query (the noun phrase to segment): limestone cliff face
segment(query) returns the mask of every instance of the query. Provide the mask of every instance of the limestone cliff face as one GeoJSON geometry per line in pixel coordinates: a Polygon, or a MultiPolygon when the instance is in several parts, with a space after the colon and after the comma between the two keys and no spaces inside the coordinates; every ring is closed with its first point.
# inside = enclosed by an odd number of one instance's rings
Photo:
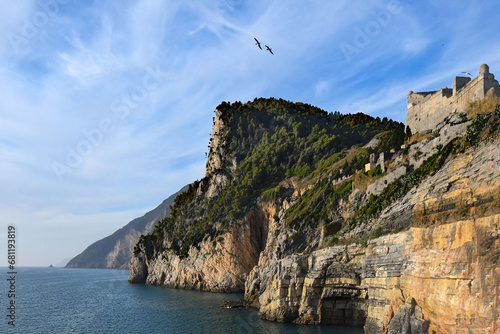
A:
{"type": "Polygon", "coordinates": [[[266,219],[263,212],[256,210],[250,212],[245,219],[237,223],[230,232],[214,241],[203,241],[198,248],[194,247],[190,248],[188,257],[182,259],[172,251],[167,252],[161,257],[147,259],[151,250],[146,250],[148,243],[141,253],[147,256],[133,257],[133,262],[131,266],[131,273],[129,281],[133,283],[143,283],[174,288],[193,289],[217,292],[243,292],[247,273],[254,267],[258,260],[259,254],[266,242],[267,230],[266,219]]]}
{"type": "MultiPolygon", "coordinates": [[[[306,127],[304,117],[287,130],[283,124],[293,123],[283,115],[263,125],[256,121],[231,124],[227,111],[217,109],[206,169],[206,177],[177,199],[183,204],[173,208],[177,215],[138,243],[131,264],[129,281],[168,287],[223,292],[245,291],[245,299],[259,309],[260,316],[268,320],[312,324],[362,325],[367,333],[500,333],[499,285],[500,279],[500,138],[497,130],[492,130],[493,137],[460,153],[450,153],[442,147],[467,132],[467,123],[449,124],[387,161],[386,175],[369,174],[357,169],[366,163],[368,147],[362,147],[369,139],[341,152],[330,150],[327,160],[313,161],[322,155],[309,153],[317,146],[313,140],[300,140],[318,126],[306,127]],[[236,160],[255,148],[254,143],[262,140],[271,147],[275,141],[290,150],[286,140],[279,141],[277,134],[297,133],[294,139],[305,146],[298,160],[307,161],[317,170],[300,178],[300,168],[296,168],[267,189],[257,182],[250,182],[245,191],[264,188],[264,193],[237,203],[244,207],[244,217],[231,214],[240,209],[222,190],[240,177],[263,181],[266,177],[256,167],[258,159],[241,162],[236,160]],[[391,197],[384,192],[397,177],[412,185],[398,197],[391,197]],[[368,216],[355,215],[374,201],[375,193],[386,199],[382,210],[372,210],[368,216]],[[372,181],[369,195],[353,187],[353,173],[372,181]],[[250,128],[255,129],[237,145],[230,140],[235,131],[243,132],[250,128]],[[442,148],[447,153],[435,169],[427,163],[442,148]],[[410,175],[420,166],[428,171],[410,175]],[[283,122],[279,130],[273,122],[278,119],[283,122]],[[247,152],[232,150],[228,147],[246,148],[247,152]],[[239,168],[239,163],[248,168],[245,175],[239,168]],[[410,179],[424,174],[418,181],[410,179]],[[264,133],[271,127],[275,133],[264,133]]],[[[290,156],[282,152],[275,157],[259,155],[259,159],[284,160],[290,156]]],[[[385,140],[371,141],[370,150],[376,150],[385,140]]],[[[245,198],[246,192],[233,188],[233,195],[245,198]]],[[[270,120],[263,114],[259,114],[260,120],[270,120]]],[[[341,121],[333,119],[332,124],[339,125],[341,121]]]]}
{"type": "Polygon", "coordinates": [[[232,173],[233,173],[236,167],[236,160],[234,156],[234,152],[229,152],[228,147],[228,137],[230,133],[230,127],[229,120],[221,110],[217,109],[215,111],[215,116],[213,119],[213,130],[211,138],[205,174],[206,177],[209,181],[208,189],[204,195],[208,197],[214,197],[233,177],[232,173]]]}
{"type": "Polygon", "coordinates": [[[213,119],[213,130],[212,135],[210,140],[210,144],[208,158],[206,165],[206,176],[213,174],[221,169],[222,169],[227,156],[228,155],[225,149],[226,147],[226,140],[229,129],[229,127],[227,119],[223,117],[223,112],[217,108],[215,111],[215,115],[213,119]]]}
{"type": "MultiPolygon", "coordinates": [[[[447,163],[442,169],[416,189],[386,210],[374,225],[390,224],[394,227],[410,226],[408,230],[369,241],[366,247],[354,244],[276,257],[276,240],[284,240],[286,235],[270,238],[258,264],[248,276],[246,286],[246,299],[255,303],[262,317],[271,320],[305,323],[341,324],[364,326],[366,333],[496,333],[500,331],[500,271],[498,264],[500,253],[500,152],[498,139],[459,156],[447,163]]],[[[273,221],[268,230],[282,230],[279,221],[273,221]]]]}
{"type": "MultiPolygon", "coordinates": [[[[290,122],[284,122],[283,117],[292,121],[298,119],[297,129],[301,128],[301,135],[306,136],[315,125],[328,123],[327,113],[314,107],[302,104],[298,105],[282,100],[257,99],[243,106],[239,103],[231,105],[224,102],[216,108],[206,167],[205,177],[200,181],[195,182],[193,188],[177,197],[182,204],[177,206],[176,216],[170,220],[166,219],[162,227],[140,240],[132,260],[130,282],[165,286],[169,287],[215,291],[244,291],[244,286],[247,275],[257,263],[261,252],[265,246],[268,233],[267,228],[271,215],[255,202],[261,194],[255,191],[249,195],[254,188],[262,187],[266,175],[257,175],[256,171],[246,172],[254,180],[233,192],[241,200],[236,204],[222,194],[222,189],[235,182],[235,172],[238,166],[237,157],[244,157],[264,139],[268,141],[276,129],[277,118],[282,124],[283,130],[290,122]],[[277,107],[284,108],[278,112],[269,109],[277,107]],[[300,121],[311,123],[304,126],[300,121]],[[285,108],[290,114],[283,113],[285,108]]],[[[381,128],[391,128],[393,124],[377,124],[381,128]]],[[[338,127],[342,130],[348,126],[343,125],[338,127]]],[[[240,175],[240,180],[245,178],[240,175]]]]}
{"type": "Polygon", "coordinates": [[[498,317],[500,310],[498,288],[500,270],[488,254],[491,247],[498,247],[500,214],[473,220],[467,220],[429,228],[412,228],[408,231],[370,241],[366,248],[353,244],[349,246],[337,246],[305,254],[288,256],[252,273],[247,282],[247,297],[257,294],[260,314],[268,320],[291,321],[299,323],[349,325],[365,326],[365,333],[403,333],[405,328],[412,328],[417,333],[427,333],[427,329],[440,333],[497,333],[500,324],[498,317]],[[396,325],[397,314],[402,312],[408,319],[396,325]]]}
{"type": "MultiPolygon", "coordinates": [[[[139,243],[139,248],[131,262],[129,282],[185,289],[193,289],[218,292],[243,292],[245,281],[247,275],[257,262],[267,236],[267,222],[260,209],[256,208],[249,211],[244,218],[234,222],[229,232],[219,236],[206,238],[194,247],[190,247],[185,257],[180,256],[174,251],[168,249],[169,239],[163,240],[163,246],[166,250],[159,256],[155,254],[151,236],[146,236],[143,243],[139,243]]],[[[213,129],[206,166],[205,178],[198,185],[196,195],[200,201],[215,197],[233,178],[232,174],[236,167],[236,160],[233,152],[228,151],[228,140],[230,133],[230,114],[216,108],[213,123],[213,129]]]]}

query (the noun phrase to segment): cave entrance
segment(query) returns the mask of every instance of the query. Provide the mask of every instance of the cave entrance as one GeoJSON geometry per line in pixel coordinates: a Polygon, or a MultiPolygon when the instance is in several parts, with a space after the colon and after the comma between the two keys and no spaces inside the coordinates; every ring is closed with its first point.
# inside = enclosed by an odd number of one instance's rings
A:
{"type": "Polygon", "coordinates": [[[355,300],[347,298],[331,298],[322,300],[321,311],[321,324],[330,325],[340,325],[361,327],[365,325],[366,320],[367,306],[364,300],[355,300]]]}

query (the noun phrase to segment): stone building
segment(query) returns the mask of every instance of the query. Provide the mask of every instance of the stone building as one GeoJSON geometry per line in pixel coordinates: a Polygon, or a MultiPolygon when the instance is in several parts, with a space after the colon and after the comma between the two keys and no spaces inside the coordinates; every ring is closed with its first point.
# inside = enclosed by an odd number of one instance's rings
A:
{"type": "Polygon", "coordinates": [[[420,132],[427,132],[436,129],[440,123],[453,114],[459,114],[465,112],[468,105],[472,102],[485,97],[489,90],[500,90],[499,84],[494,75],[490,73],[488,65],[484,64],[479,67],[479,75],[473,79],[469,77],[455,77],[452,89],[445,87],[439,91],[421,92],[416,92],[410,91],[408,94],[408,99],[406,125],[409,126],[413,134],[420,132]]]}
{"type": "Polygon", "coordinates": [[[371,153],[369,157],[369,163],[365,164],[365,172],[367,172],[376,167],[376,163],[378,156],[379,155],[375,153],[371,153]]]}

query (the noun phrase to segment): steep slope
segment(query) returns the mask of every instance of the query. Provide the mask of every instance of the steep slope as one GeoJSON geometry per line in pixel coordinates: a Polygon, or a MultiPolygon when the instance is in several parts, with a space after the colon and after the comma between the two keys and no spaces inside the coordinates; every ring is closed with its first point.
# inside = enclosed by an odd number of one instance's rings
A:
{"type": "MultiPolygon", "coordinates": [[[[282,219],[273,220],[268,230],[278,231],[275,238],[270,238],[258,264],[248,276],[246,298],[258,306],[262,317],[272,320],[306,323],[341,324],[364,326],[366,333],[401,333],[408,329],[413,333],[496,333],[499,329],[499,294],[500,270],[498,266],[500,251],[500,166],[500,137],[469,149],[450,160],[437,172],[400,199],[392,203],[378,218],[370,220],[371,229],[363,226],[364,236],[381,234],[384,227],[393,232],[381,237],[319,249],[311,252],[296,253],[289,251],[282,219]]],[[[267,205],[274,211],[279,211],[288,205],[283,199],[267,205]]]]}
{"type": "MultiPolygon", "coordinates": [[[[313,207],[316,199],[325,196],[325,187],[319,182],[299,196],[293,183],[287,184],[288,192],[260,205],[265,212],[273,212],[274,219],[270,221],[267,243],[257,265],[247,277],[245,298],[259,309],[261,317],[271,320],[301,323],[343,324],[363,326],[367,333],[497,333],[500,329],[500,308],[499,297],[500,271],[498,264],[500,255],[500,106],[493,112],[479,115],[469,121],[459,122],[450,119],[449,123],[419,141],[409,138],[406,149],[385,162],[386,173],[359,172],[354,178],[352,192],[331,211],[324,204],[318,211],[319,216],[326,208],[332,217],[320,225],[318,218],[308,223],[306,215],[316,211],[313,207]],[[300,236],[312,232],[298,233],[296,229],[321,229],[316,245],[297,253],[294,243],[302,243],[300,236]],[[368,196],[368,188],[378,183],[384,184],[384,188],[368,196]],[[308,204],[299,220],[294,217],[304,203],[308,204]],[[398,170],[406,165],[407,172],[401,175],[398,170]],[[365,184],[371,176],[370,185],[365,184]]],[[[334,194],[345,188],[341,182],[334,194]]]]}
{"type": "Polygon", "coordinates": [[[269,320],[313,324],[334,324],[363,326],[366,333],[497,333],[500,329],[499,283],[500,229],[500,105],[483,113],[452,114],[431,132],[413,134],[407,131],[404,146],[402,125],[385,120],[376,120],[365,115],[326,114],[311,107],[273,100],[258,100],[247,104],[223,104],[217,108],[206,176],[177,198],[170,216],[160,222],[153,233],[140,239],[134,250],[129,281],[170,287],[219,291],[239,291],[245,286],[245,299],[258,309],[261,317],[269,320]]]}
{"type": "Polygon", "coordinates": [[[126,225],[109,236],[97,241],[89,246],[81,253],[72,259],[66,264],[65,268],[110,268],[117,269],[128,268],[129,266],[133,248],[140,236],[151,232],[158,221],[169,215],[171,206],[177,196],[188,188],[187,185],[180,190],[167,198],[157,207],[144,215],[131,221],[126,225]]]}
{"type": "MultiPolygon", "coordinates": [[[[243,291],[246,277],[257,263],[266,243],[270,217],[263,212],[258,205],[263,192],[273,188],[286,178],[302,178],[332,163],[342,160],[353,146],[366,144],[374,135],[379,134],[385,139],[381,145],[402,142],[404,134],[403,125],[386,119],[382,120],[361,114],[351,115],[330,114],[311,105],[272,99],[259,99],[246,103],[223,103],[216,108],[205,178],[192,184],[188,190],[177,197],[170,216],[161,221],[153,233],[142,238],[134,250],[129,281],[135,283],[143,283],[183,288],[192,288],[213,291],[243,291]]],[[[365,153],[362,158],[351,159],[336,176],[348,175],[363,167],[368,160],[368,149],[360,149],[365,153]]]]}
{"type": "Polygon", "coordinates": [[[65,267],[67,264],[71,259],[72,258],[66,258],[62,260],[58,263],[53,266],[55,267],[65,267]]]}

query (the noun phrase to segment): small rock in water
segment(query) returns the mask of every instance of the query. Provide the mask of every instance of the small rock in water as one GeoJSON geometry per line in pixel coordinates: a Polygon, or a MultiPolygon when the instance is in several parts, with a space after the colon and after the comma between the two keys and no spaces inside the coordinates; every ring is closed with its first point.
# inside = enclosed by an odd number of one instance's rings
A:
{"type": "Polygon", "coordinates": [[[248,302],[244,300],[236,300],[232,301],[223,301],[221,305],[222,308],[251,308],[251,304],[248,302]]]}

